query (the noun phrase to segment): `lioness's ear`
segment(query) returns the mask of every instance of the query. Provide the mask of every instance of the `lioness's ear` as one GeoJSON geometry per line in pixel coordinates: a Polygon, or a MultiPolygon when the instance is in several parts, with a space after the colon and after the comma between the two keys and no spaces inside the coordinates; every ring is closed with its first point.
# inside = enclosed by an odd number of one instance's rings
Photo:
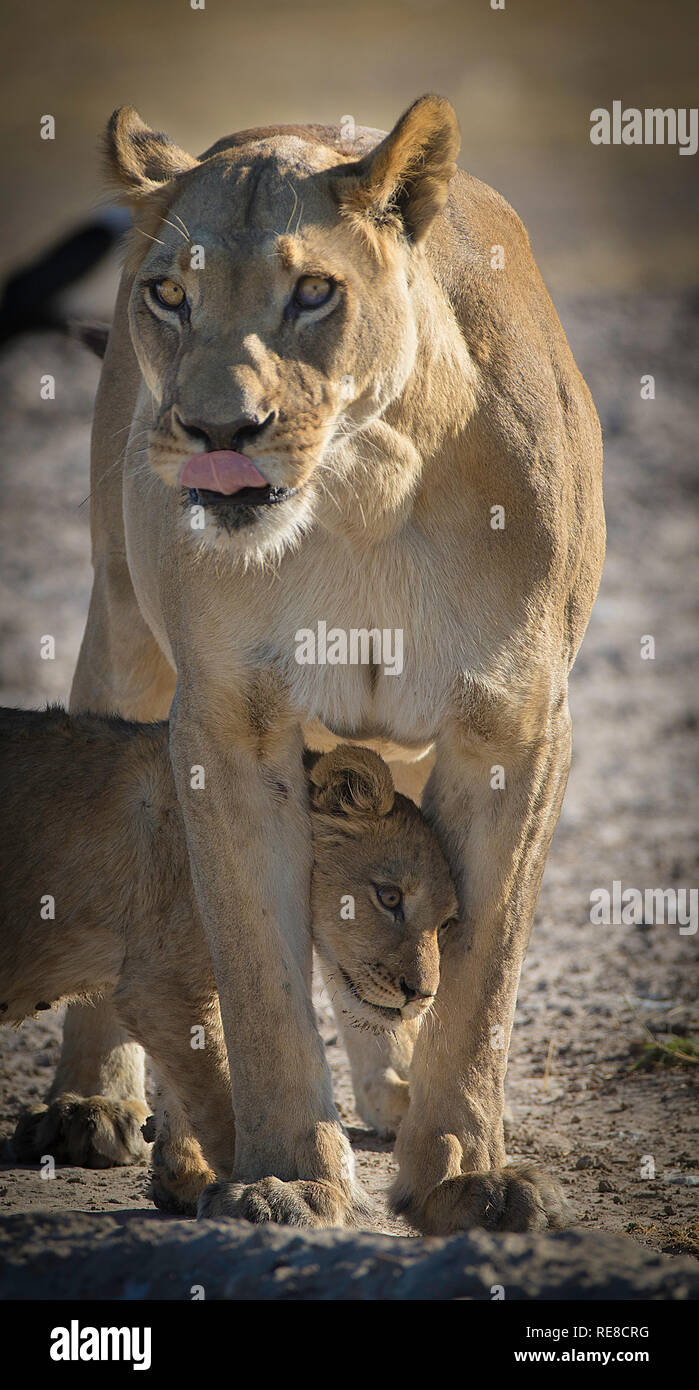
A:
{"type": "Polygon", "coordinates": [[[454,110],[446,99],[433,95],[427,95],[418,99],[403,115],[386,138],[361,160],[346,169],[335,185],[341,204],[353,220],[363,217],[378,227],[401,227],[413,242],[418,243],[425,237],[434,218],[446,203],[448,184],[455,171],[460,144],[460,133],[454,110]]]}
{"type": "Polygon", "coordinates": [[[311,805],[314,810],[332,814],[355,815],[370,814],[382,816],[388,813],[393,806],[395,793],[390,771],[379,755],[365,748],[348,746],[339,746],[317,759],[309,771],[311,805]]]}
{"type": "Polygon", "coordinates": [[[132,107],[125,106],[116,110],[110,119],[104,136],[104,148],[108,178],[121,192],[124,201],[135,204],[146,194],[151,193],[177,175],[195,166],[198,161],[175,145],[164,134],[151,130],[132,107]]]}

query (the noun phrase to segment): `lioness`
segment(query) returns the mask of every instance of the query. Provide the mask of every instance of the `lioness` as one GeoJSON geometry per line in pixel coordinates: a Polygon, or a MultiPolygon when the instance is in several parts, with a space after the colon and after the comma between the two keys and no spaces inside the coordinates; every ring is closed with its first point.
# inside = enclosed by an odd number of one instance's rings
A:
{"type": "MultiPolygon", "coordinates": [[[[604,550],[600,433],[596,414],[515,213],[494,191],[456,169],[459,129],[449,102],[429,95],[413,104],[390,133],[316,126],[265,127],[225,137],[196,159],[147,127],[131,108],[114,113],[105,139],[109,169],[136,220],[99,387],[94,426],[91,505],[95,581],[71,701],[148,720],[170,714],[170,749],[198,904],[219,988],[236,1120],[234,1179],[253,1185],[275,1175],[284,1184],[268,1204],[270,1220],[305,1219],[304,1181],[326,1181],[342,1188],[349,1220],[358,1197],[309,1000],[311,831],[302,761],[303,730],[316,748],[346,738],[415,759],[429,777],[422,804],[445,849],[459,897],[461,926],[448,940],[439,998],[442,1028],[417,1038],[410,1073],[410,1105],[399,1131],[393,1204],[425,1232],[443,1233],[477,1224],[539,1228],[561,1220],[557,1189],[543,1174],[525,1181],[504,1164],[504,1080],[519,974],[571,757],[567,680],[598,586],[604,550]],[[402,637],[401,670],[385,662],[381,637],[402,637]],[[359,660],[342,662],[343,636],[360,632],[359,660]],[[334,633],[313,663],[307,639],[334,633]]],[[[107,1007],[100,1014],[70,1010],[56,1088],[123,1099],[143,1096],[138,1060],[107,1007]]],[[[209,1213],[237,1212],[237,1190],[216,1186],[209,1213]]]]}
{"type": "MultiPolygon", "coordinates": [[[[89,714],[70,716],[57,708],[43,713],[0,709],[3,797],[0,806],[0,1022],[15,1023],[60,1001],[108,996],[121,1025],[154,1059],[164,1087],[157,1109],[152,1188],[157,1206],[194,1213],[201,1190],[218,1176],[230,1177],[234,1138],[229,1072],[215,982],[193,895],[183,825],[171,774],[166,724],[140,725],[89,714]]],[[[456,897],[439,844],[412,801],[395,793],[388,767],[373,751],[342,746],[326,754],[306,755],[313,836],[312,913],[313,937],[338,1016],[376,1035],[390,1034],[399,1023],[414,1033],[437,993],[440,942],[457,911],[456,897]]],[[[104,1167],[122,1156],[125,1145],[113,1147],[104,1107],[92,1106],[94,1128],[87,1145],[79,1098],[69,1095],[50,1108],[36,1105],[20,1123],[13,1143],[19,1157],[49,1152],[60,1162],[75,1155],[75,1142],[84,1143],[83,1161],[104,1167]]],[[[304,1184],[305,1202],[321,1224],[335,1221],[345,1208],[342,1196],[330,1183],[304,1184]]],[[[374,1078],[397,1110],[407,1107],[407,1082],[397,1049],[393,1066],[374,1078]]],[[[240,1191],[241,1211],[254,1219],[260,1196],[240,1191]]],[[[127,1128],[137,1133],[146,1115],[132,1104],[127,1128]]],[[[255,1025],[252,1018],[242,1018],[240,1033],[255,1025]]],[[[275,1004],[283,1012],[284,994],[275,1004]]]]}

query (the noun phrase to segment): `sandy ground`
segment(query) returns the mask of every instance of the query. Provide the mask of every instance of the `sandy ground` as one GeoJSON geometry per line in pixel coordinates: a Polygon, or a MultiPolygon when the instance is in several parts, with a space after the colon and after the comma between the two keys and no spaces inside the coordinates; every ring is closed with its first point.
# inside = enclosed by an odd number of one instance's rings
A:
{"type": "MultiPolygon", "coordinates": [[[[576,752],[568,792],[548,865],[521,989],[509,1071],[509,1096],[514,1119],[511,1153],[537,1157],[561,1177],[582,1225],[629,1232],[655,1248],[676,1252],[697,1248],[696,1065],[634,1069],[644,1039],[699,1032],[696,983],[697,936],[680,936],[677,925],[592,926],[589,893],[621,879],[624,888],[697,887],[695,747],[699,705],[693,671],[697,632],[695,526],[691,509],[696,480],[693,361],[697,361],[698,296],[673,292],[663,295],[566,298],[558,306],[578,359],[595,395],[605,431],[609,553],[601,593],[571,682],[576,752]],[[656,378],[655,400],[640,399],[640,376],[650,371],[656,378]],[[641,637],[655,637],[655,660],[641,660],[641,637]]],[[[49,335],[24,339],[5,353],[0,363],[5,459],[1,532],[2,702],[36,706],[67,695],[88,602],[90,581],[87,495],[89,423],[98,367],[80,346],[49,335]],[[47,372],[56,376],[56,401],[39,400],[39,378],[47,372]],[[55,660],[40,659],[40,638],[55,636],[55,660]]],[[[102,1172],[61,1168],[49,1183],[34,1169],[6,1164],[0,1172],[0,1209],[57,1208],[84,1211],[138,1211],[160,1220],[145,1198],[146,1170],[138,1167],[102,1172]]],[[[61,1017],[53,1014],[0,1033],[0,1140],[10,1135],[21,1105],[44,1094],[57,1056],[61,1017]]],[[[351,1132],[361,1178],[379,1196],[393,1172],[392,1152],[360,1123],[354,1111],[347,1066],[327,1001],[316,1000],[341,1112],[351,1132]]],[[[385,1217],[377,1228],[407,1234],[406,1227],[385,1217]]]]}

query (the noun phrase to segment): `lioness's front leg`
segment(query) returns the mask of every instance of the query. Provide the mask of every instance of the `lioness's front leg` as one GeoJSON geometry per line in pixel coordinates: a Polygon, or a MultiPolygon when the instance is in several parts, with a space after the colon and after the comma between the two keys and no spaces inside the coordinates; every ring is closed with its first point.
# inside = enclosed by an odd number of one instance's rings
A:
{"type": "Polygon", "coordinates": [[[229,1062],[235,1127],[234,1181],[215,1184],[203,1193],[199,1214],[313,1225],[354,1223],[365,1205],[354,1179],[352,1152],[333,1103],[330,1074],[311,1002],[310,888],[312,845],[300,730],[277,720],[278,706],[268,672],[247,687],[245,698],[222,692],[211,675],[195,685],[182,670],[170,723],[171,754],[179,798],[185,822],[194,887],[216,978],[229,1062]]]}
{"type": "Polygon", "coordinates": [[[498,747],[450,727],[439,740],[437,760],[423,799],[423,808],[439,834],[460,896],[462,925],[446,940],[433,1027],[418,1036],[410,1076],[410,1106],[399,1132],[396,1150],[401,1168],[392,1194],[394,1207],[427,1234],[443,1234],[480,1225],[491,1229],[532,1230],[563,1224],[566,1206],[556,1183],[530,1164],[506,1167],[503,1128],[504,1080],[519,977],[547,852],[560,807],[569,766],[570,734],[567,707],[544,717],[536,743],[517,733],[498,747]],[[493,766],[504,768],[505,787],[492,786],[501,781],[493,766]]]}

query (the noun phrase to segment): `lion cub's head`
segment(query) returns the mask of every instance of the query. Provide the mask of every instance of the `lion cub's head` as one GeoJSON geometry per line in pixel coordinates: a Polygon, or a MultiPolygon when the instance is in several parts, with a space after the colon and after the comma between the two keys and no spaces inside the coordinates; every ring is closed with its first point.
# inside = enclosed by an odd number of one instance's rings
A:
{"type": "Polygon", "coordinates": [[[394,1028],[402,1019],[418,1017],[431,1006],[439,982],[440,946],[444,931],[457,914],[457,900],[444,856],[432,831],[413,802],[395,791],[389,769],[379,756],[364,747],[340,746],[325,755],[308,755],[315,862],[312,893],[314,943],[332,978],[334,1001],[356,1023],[379,1031],[394,1028]]]}

